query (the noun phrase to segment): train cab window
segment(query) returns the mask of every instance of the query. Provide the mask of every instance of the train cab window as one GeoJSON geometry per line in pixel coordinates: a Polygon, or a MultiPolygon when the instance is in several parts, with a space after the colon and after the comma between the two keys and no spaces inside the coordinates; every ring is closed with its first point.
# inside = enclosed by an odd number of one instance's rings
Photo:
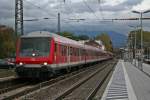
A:
{"type": "Polygon", "coordinates": [[[46,37],[35,37],[31,38],[21,38],[20,49],[20,56],[35,56],[33,57],[38,56],[49,56],[50,50],[50,43],[51,39],[46,37]]]}

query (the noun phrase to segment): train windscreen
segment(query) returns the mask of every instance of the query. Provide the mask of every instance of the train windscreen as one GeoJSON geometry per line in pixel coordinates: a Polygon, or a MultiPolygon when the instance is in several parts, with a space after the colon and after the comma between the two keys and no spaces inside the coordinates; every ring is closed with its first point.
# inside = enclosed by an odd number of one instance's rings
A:
{"type": "Polygon", "coordinates": [[[50,38],[44,38],[46,37],[41,38],[43,37],[36,38],[38,37],[34,38],[36,37],[32,38],[21,38],[20,49],[20,56],[31,56],[29,57],[33,56],[31,57],[40,56],[48,56],[50,52],[50,38]]]}

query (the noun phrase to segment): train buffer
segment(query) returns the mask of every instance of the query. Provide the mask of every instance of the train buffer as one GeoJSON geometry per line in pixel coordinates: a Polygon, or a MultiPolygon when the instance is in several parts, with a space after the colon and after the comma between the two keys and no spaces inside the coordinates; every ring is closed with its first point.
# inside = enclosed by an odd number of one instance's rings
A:
{"type": "Polygon", "coordinates": [[[143,64],[143,71],[139,69],[139,68],[128,62],[124,62],[123,60],[119,60],[116,66],[112,76],[108,84],[102,97],[102,100],[150,100],[150,65],[146,64],[143,64]]]}

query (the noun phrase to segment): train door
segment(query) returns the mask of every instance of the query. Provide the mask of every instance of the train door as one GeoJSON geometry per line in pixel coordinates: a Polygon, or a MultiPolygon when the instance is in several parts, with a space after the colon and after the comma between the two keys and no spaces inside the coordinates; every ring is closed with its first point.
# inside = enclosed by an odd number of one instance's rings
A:
{"type": "Polygon", "coordinates": [[[81,62],[81,48],[79,48],[79,56],[78,54],[79,58],[79,62],[81,62]]]}
{"type": "Polygon", "coordinates": [[[71,47],[67,46],[67,63],[70,64],[70,48],[71,47]]]}
{"type": "Polygon", "coordinates": [[[86,51],[87,50],[83,49],[83,54],[85,62],[86,64],[87,56],[86,51]]]}
{"type": "Polygon", "coordinates": [[[55,42],[55,46],[54,55],[54,63],[57,63],[56,59],[57,61],[57,44],[55,42]]]}
{"type": "Polygon", "coordinates": [[[58,57],[59,59],[58,55],[59,57],[59,50],[58,45],[59,44],[55,43],[55,49],[54,56],[54,60],[56,64],[59,63],[58,57]]]}
{"type": "Polygon", "coordinates": [[[61,48],[59,42],[57,45],[57,63],[60,63],[62,61],[60,60],[61,54],[61,48]]]}

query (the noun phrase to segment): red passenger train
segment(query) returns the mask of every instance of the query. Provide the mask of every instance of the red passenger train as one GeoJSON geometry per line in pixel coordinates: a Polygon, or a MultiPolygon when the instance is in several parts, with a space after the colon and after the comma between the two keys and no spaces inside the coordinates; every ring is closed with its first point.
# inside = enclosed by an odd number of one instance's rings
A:
{"type": "Polygon", "coordinates": [[[76,41],[60,36],[56,34],[43,31],[36,31],[38,32],[33,32],[26,35],[22,36],[18,39],[17,45],[16,56],[16,72],[19,77],[33,78],[50,77],[54,75],[58,72],[61,72],[62,70],[66,70],[87,64],[96,62],[104,60],[109,59],[111,58],[111,54],[98,48],[82,44],[76,41]]]}

